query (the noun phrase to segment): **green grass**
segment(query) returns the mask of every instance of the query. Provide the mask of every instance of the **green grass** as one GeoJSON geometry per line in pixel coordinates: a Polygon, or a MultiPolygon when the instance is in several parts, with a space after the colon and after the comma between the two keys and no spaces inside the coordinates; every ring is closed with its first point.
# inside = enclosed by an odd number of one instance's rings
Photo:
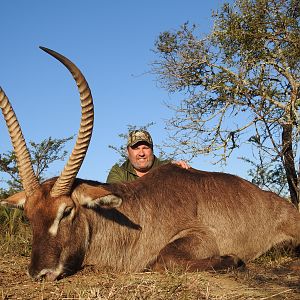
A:
{"type": "Polygon", "coordinates": [[[27,221],[23,214],[23,211],[18,209],[11,209],[0,207],[0,245],[1,253],[13,253],[21,255],[30,256],[31,247],[30,243],[31,239],[31,233],[30,226],[27,221]]]}

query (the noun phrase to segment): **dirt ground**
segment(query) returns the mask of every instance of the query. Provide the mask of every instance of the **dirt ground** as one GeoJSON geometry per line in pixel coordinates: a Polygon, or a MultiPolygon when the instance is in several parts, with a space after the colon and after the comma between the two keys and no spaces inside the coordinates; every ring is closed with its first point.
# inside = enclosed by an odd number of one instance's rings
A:
{"type": "Polygon", "coordinates": [[[221,274],[212,272],[190,273],[168,273],[160,274],[156,273],[120,274],[106,273],[93,267],[87,267],[74,275],[55,282],[36,282],[30,279],[26,273],[29,257],[20,255],[4,254],[0,259],[0,299],[156,299],[252,299],[300,299],[300,271],[291,270],[290,263],[300,265],[300,261],[287,260],[275,265],[269,264],[251,263],[243,270],[235,270],[221,274]]]}

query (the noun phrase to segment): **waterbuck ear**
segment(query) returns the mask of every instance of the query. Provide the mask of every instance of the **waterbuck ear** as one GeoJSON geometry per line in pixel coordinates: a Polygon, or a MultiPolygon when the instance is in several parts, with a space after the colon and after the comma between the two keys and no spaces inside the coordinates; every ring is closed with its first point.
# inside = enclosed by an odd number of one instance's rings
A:
{"type": "Polygon", "coordinates": [[[0,201],[0,203],[1,205],[10,207],[15,208],[23,209],[26,200],[26,196],[24,191],[21,191],[5,199],[0,201]]]}
{"type": "Polygon", "coordinates": [[[113,194],[111,194],[95,199],[94,199],[93,203],[102,207],[111,207],[111,208],[115,207],[119,207],[122,203],[122,199],[117,196],[113,194]]]}
{"type": "Polygon", "coordinates": [[[73,191],[71,197],[77,200],[81,205],[85,205],[89,207],[94,207],[98,206],[110,208],[118,207],[122,204],[122,199],[112,193],[101,186],[97,186],[91,185],[84,183],[80,183],[73,191]]]}

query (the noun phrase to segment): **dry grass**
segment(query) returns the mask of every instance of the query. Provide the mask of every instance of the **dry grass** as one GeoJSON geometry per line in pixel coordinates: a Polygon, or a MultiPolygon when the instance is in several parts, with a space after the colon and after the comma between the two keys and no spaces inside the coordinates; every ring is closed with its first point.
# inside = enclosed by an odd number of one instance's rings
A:
{"type": "Polygon", "coordinates": [[[162,299],[199,299],[224,300],[234,299],[238,300],[251,299],[300,299],[299,278],[295,275],[284,273],[281,278],[272,272],[261,269],[256,269],[252,264],[247,271],[241,272],[235,271],[222,274],[204,272],[200,273],[166,273],[162,274],[154,273],[119,274],[105,273],[93,268],[87,268],[71,277],[66,278],[56,282],[32,282],[24,272],[26,257],[18,258],[8,255],[4,261],[0,259],[0,266],[5,268],[2,272],[0,282],[0,299],[112,299],[116,300],[145,299],[157,300],[162,299]]]}

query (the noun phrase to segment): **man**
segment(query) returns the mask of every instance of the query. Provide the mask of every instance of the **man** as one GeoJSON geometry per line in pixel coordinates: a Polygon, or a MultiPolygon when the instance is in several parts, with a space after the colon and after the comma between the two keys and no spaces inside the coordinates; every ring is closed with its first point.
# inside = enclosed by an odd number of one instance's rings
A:
{"type": "Polygon", "coordinates": [[[170,162],[178,165],[187,169],[191,167],[184,161],[178,161],[160,160],[154,155],[153,150],[153,142],[151,136],[147,131],[143,130],[135,130],[129,133],[127,145],[127,159],[120,167],[117,163],[112,167],[108,175],[107,179],[107,183],[110,183],[124,181],[132,181],[147,174],[151,169],[166,163],[170,162]]]}

